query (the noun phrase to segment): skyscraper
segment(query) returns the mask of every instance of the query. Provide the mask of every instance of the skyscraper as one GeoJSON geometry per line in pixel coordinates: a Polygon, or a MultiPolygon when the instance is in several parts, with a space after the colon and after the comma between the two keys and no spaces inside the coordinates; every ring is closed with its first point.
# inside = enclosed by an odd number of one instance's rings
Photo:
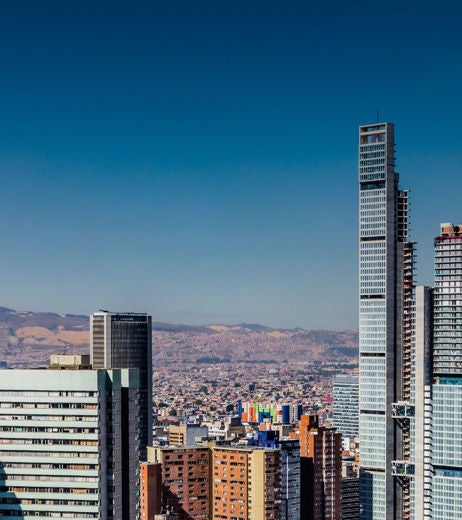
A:
{"type": "Polygon", "coordinates": [[[441,234],[434,239],[435,253],[435,274],[433,328],[433,383],[432,402],[433,406],[432,443],[433,474],[432,483],[432,518],[436,520],[447,520],[459,517],[462,513],[462,225],[456,226],[445,222],[441,227],[441,234]]]}
{"type": "Polygon", "coordinates": [[[131,520],[136,517],[137,495],[137,459],[139,455],[139,446],[135,430],[138,419],[138,370],[62,370],[31,369],[27,370],[1,370],[0,378],[0,518],[50,518],[118,520],[131,520]]]}
{"type": "Polygon", "coordinates": [[[392,413],[398,402],[405,405],[410,401],[411,350],[413,307],[413,244],[408,241],[408,192],[398,188],[399,177],[395,170],[394,124],[378,123],[359,127],[359,138],[359,355],[360,372],[359,415],[361,481],[361,519],[366,520],[389,520],[407,517],[410,505],[410,489],[409,476],[393,469],[393,461],[407,461],[410,456],[410,433],[409,420],[406,415],[392,413]]]}
{"type": "Polygon", "coordinates": [[[151,317],[146,314],[130,313],[114,313],[102,310],[91,315],[90,322],[90,355],[93,368],[137,368],[140,372],[140,403],[141,415],[139,431],[141,450],[141,458],[146,461],[146,447],[152,444],[152,330],[151,317]]]}

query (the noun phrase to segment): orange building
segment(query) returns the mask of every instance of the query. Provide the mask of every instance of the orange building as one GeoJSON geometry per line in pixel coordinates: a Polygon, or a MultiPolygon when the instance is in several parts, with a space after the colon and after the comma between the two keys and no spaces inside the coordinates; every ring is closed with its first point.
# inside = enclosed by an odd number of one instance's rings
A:
{"type": "Polygon", "coordinates": [[[141,490],[140,502],[141,520],[153,520],[153,515],[162,512],[168,512],[177,516],[179,520],[281,520],[281,452],[277,449],[256,447],[188,446],[171,447],[148,448],[148,458],[153,462],[141,464],[140,472],[141,490]]]}
{"type": "Polygon", "coordinates": [[[337,432],[335,428],[319,426],[318,415],[303,415],[300,420],[298,433],[300,444],[301,466],[301,494],[302,498],[301,515],[301,520],[341,520],[342,511],[341,509],[342,461],[341,455],[342,451],[341,433],[337,432]]]}
{"type": "Polygon", "coordinates": [[[154,516],[160,513],[161,509],[161,465],[157,463],[143,462],[140,465],[140,520],[153,520],[154,516]]]}
{"type": "MultiPolygon", "coordinates": [[[[208,447],[190,446],[171,446],[159,448],[148,448],[148,458],[161,466],[160,478],[161,482],[161,510],[177,514],[180,520],[197,520],[209,518],[209,465],[210,451],[208,447]]],[[[145,520],[153,520],[149,518],[145,520]]]]}
{"type": "Polygon", "coordinates": [[[225,519],[230,517],[230,515],[237,519],[247,520],[248,516],[247,506],[248,500],[248,475],[249,467],[248,452],[227,448],[214,448],[212,456],[212,488],[212,509],[213,517],[225,519]]]}
{"type": "Polygon", "coordinates": [[[245,448],[231,447],[213,447],[212,452],[212,516],[213,520],[281,520],[281,458],[280,451],[275,449],[254,447],[245,448]]]}

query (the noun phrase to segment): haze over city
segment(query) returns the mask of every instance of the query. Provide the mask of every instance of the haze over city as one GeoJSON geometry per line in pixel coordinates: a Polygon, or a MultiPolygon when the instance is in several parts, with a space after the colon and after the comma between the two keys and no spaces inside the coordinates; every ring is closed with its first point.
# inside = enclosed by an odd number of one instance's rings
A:
{"type": "Polygon", "coordinates": [[[397,166],[411,192],[411,237],[418,242],[418,283],[432,284],[432,242],[441,222],[460,222],[459,176],[462,166],[460,34],[461,7],[456,1],[369,3],[225,0],[218,2],[14,2],[0,6],[1,65],[0,100],[1,113],[0,140],[2,270],[2,306],[29,310],[87,314],[99,308],[149,312],[155,320],[197,324],[255,322],[277,327],[357,328],[357,127],[361,124],[390,120],[396,124],[397,166]]]}

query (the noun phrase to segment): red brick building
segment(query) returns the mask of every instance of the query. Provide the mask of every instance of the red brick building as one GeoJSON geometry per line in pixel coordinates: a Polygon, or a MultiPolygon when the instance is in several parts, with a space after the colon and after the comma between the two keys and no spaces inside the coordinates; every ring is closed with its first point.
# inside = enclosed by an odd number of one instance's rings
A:
{"type": "Polygon", "coordinates": [[[341,434],[334,428],[319,426],[318,415],[303,415],[300,421],[298,434],[300,443],[301,467],[301,520],[341,520],[342,516],[341,498],[342,480],[342,443],[341,434]]]}

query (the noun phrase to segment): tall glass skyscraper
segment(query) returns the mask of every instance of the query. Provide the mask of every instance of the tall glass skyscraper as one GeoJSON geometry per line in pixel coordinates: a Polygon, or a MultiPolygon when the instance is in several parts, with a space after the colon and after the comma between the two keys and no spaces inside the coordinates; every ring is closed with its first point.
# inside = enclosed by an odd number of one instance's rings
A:
{"type": "Polygon", "coordinates": [[[151,316],[143,313],[114,313],[106,311],[101,311],[92,314],[90,320],[90,349],[91,363],[94,369],[104,368],[108,369],[117,368],[138,368],[140,373],[140,402],[141,418],[139,428],[139,434],[141,449],[141,459],[146,461],[146,447],[152,444],[152,332],[151,316]]]}
{"type": "Polygon", "coordinates": [[[433,398],[432,450],[433,466],[432,491],[432,518],[436,520],[447,520],[457,518],[462,514],[462,225],[456,226],[449,223],[441,224],[441,234],[434,239],[435,251],[435,277],[433,317],[433,398]]]}
{"type": "Polygon", "coordinates": [[[410,501],[410,486],[409,477],[410,443],[411,353],[413,309],[413,273],[414,253],[413,243],[408,241],[408,192],[398,188],[399,175],[395,172],[394,125],[390,123],[379,123],[359,127],[359,295],[359,344],[360,381],[359,404],[361,520],[389,520],[409,517],[410,501]]]}

